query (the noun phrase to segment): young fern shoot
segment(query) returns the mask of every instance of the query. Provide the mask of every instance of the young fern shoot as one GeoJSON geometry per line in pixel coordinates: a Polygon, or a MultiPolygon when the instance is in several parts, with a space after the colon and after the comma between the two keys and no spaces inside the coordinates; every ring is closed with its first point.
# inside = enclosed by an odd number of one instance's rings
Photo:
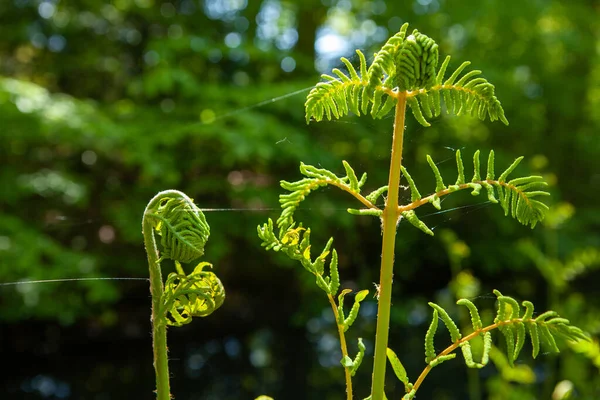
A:
{"type": "Polygon", "coordinates": [[[156,378],[156,399],[161,400],[171,400],[168,365],[166,326],[180,326],[190,323],[193,317],[204,317],[209,315],[223,304],[225,297],[225,291],[221,282],[213,272],[205,271],[205,267],[213,267],[210,263],[200,262],[191,273],[186,274],[181,264],[196,260],[204,254],[204,246],[210,234],[210,228],[201,210],[184,193],[174,190],[168,190],[159,193],[150,201],[144,213],[142,228],[149,266],[150,280],[150,288],[152,299],[152,319],[154,363],[156,378]],[[163,284],[161,262],[170,258],[175,266],[176,272],[171,272],[163,284]],[[155,233],[160,237],[161,252],[156,242],[155,233]]]}
{"type": "MultiPolygon", "coordinates": [[[[429,235],[434,232],[419,219],[415,211],[420,205],[431,204],[437,209],[441,208],[441,197],[466,189],[477,196],[484,188],[491,202],[500,204],[506,215],[510,215],[522,224],[533,227],[542,220],[548,207],[535,198],[549,195],[543,190],[546,184],[539,175],[507,179],[523,158],[518,158],[496,178],[494,170],[494,152],[490,150],[485,177],[481,175],[479,150],[473,156],[473,178],[467,182],[461,152],[456,153],[457,177],[454,184],[447,185],[430,156],[426,157],[437,182],[433,194],[423,197],[402,161],[405,112],[408,106],[417,121],[425,127],[430,126],[430,119],[440,116],[444,107],[448,114],[476,116],[481,119],[499,120],[508,125],[500,102],[495,95],[495,88],[476,70],[465,72],[469,62],[464,62],[453,72],[447,73],[450,57],[446,57],[438,69],[438,46],[434,40],[415,30],[408,36],[408,24],[404,24],[398,33],[391,37],[375,55],[372,63],[368,67],[364,54],[358,49],[359,66],[358,70],[345,58],[340,59],[346,67],[347,74],[336,68],[311,90],[305,103],[306,123],[342,117],[351,112],[357,115],[369,114],[374,118],[382,118],[394,110],[394,121],[388,182],[366,196],[360,193],[368,177],[365,173],[359,179],[347,161],[342,162],[347,175],[340,177],[328,170],[301,163],[300,171],[304,178],[295,182],[281,181],[281,186],[290,193],[279,195],[282,212],[277,221],[278,234],[271,219],[257,229],[265,249],[281,252],[298,261],[316,277],[316,283],[327,295],[336,318],[342,350],[342,362],[346,375],[347,399],[353,398],[351,378],[362,359],[364,348],[359,339],[359,354],[353,361],[348,355],[345,337],[347,322],[342,311],[345,289],[339,296],[336,304],[334,296],[339,288],[338,259],[336,250],[331,250],[332,238],[314,261],[310,257],[310,229],[294,221],[294,212],[310,193],[329,184],[351,194],[363,207],[347,210],[350,214],[380,217],[383,232],[380,275],[378,289],[378,311],[372,384],[369,399],[380,400],[385,399],[384,386],[387,358],[389,358],[395,373],[405,386],[407,399],[413,398],[422,381],[411,384],[398,358],[388,347],[388,338],[396,230],[402,218],[429,235]],[[399,190],[401,174],[406,178],[411,191],[411,202],[404,205],[399,204],[399,190]],[[328,277],[324,272],[325,259],[331,253],[328,277]],[[385,194],[385,207],[375,206],[378,198],[385,194]]],[[[491,327],[475,328],[476,336],[481,333],[490,347],[489,330],[498,328],[508,337],[516,337],[509,359],[514,360],[522,343],[523,336],[521,326],[533,326],[551,342],[553,335],[565,334],[569,337],[584,337],[579,331],[569,330],[568,320],[554,319],[552,323],[526,316],[499,314],[499,320],[491,327]]],[[[468,336],[463,339],[455,326],[451,330],[454,347],[439,354],[427,348],[428,369],[454,356],[453,350],[460,346],[469,366],[483,365],[486,358],[479,363],[469,360],[468,336]]],[[[447,313],[437,305],[430,303],[434,309],[434,321],[427,336],[427,343],[433,340],[438,315],[446,325],[452,327],[453,323],[447,313]]],[[[361,290],[355,297],[356,313],[367,292],[361,290]]],[[[500,295],[500,304],[508,304],[508,300],[500,295]]],[[[395,268],[401,268],[401,260],[398,256],[395,268]]]]}

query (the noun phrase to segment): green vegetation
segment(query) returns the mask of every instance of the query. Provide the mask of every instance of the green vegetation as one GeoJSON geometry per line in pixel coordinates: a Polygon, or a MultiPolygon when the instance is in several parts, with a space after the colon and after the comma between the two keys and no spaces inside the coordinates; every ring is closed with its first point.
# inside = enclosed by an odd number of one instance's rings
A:
{"type": "MultiPolygon", "coordinates": [[[[297,174],[301,161],[308,171],[328,170],[350,188],[351,165],[359,184],[365,170],[369,174],[359,193],[382,211],[386,205],[393,110],[381,118],[362,118],[365,97],[370,115],[377,93],[353,92],[361,118],[349,106],[342,119],[324,110],[321,122],[306,124],[305,99],[322,72],[342,81],[332,68],[353,80],[341,57],[346,57],[362,81],[360,50],[368,73],[376,51],[408,21],[438,42],[438,71],[449,53],[444,82],[461,66],[462,59],[474,61],[459,73],[454,84],[475,69],[484,72],[467,80],[483,78],[494,84],[509,126],[455,110],[441,91],[438,115],[433,92],[408,100],[398,205],[433,199],[437,184],[428,154],[448,191],[461,173],[455,154],[460,150],[466,184],[473,183],[473,157],[480,148],[480,177],[485,180],[490,149],[494,149],[495,181],[519,154],[524,159],[506,180],[539,175],[548,186],[526,190],[551,193],[533,198],[551,207],[533,229],[503,216],[501,188],[490,183],[497,206],[489,200],[487,186],[471,198],[472,187],[439,197],[439,201],[406,211],[399,225],[390,314],[389,343],[414,384],[423,368],[423,344],[431,317],[430,301],[445,309],[465,338],[473,330],[469,311],[455,302],[467,298],[478,307],[484,326],[494,323],[497,299],[492,290],[535,304],[536,310],[554,310],[591,336],[591,342],[556,339],[560,358],[543,348],[534,362],[529,336],[512,368],[501,331],[494,335],[487,368],[471,370],[456,360],[437,365],[418,390],[417,398],[489,400],[531,400],[570,397],[591,400],[600,398],[598,260],[600,214],[598,204],[600,58],[597,47],[600,18],[590,2],[553,2],[491,1],[478,4],[431,1],[330,0],[186,1],[123,0],[78,2],[11,0],[0,11],[0,285],[1,352],[11,367],[2,381],[2,399],[83,398],[130,399],[133,392],[151,394],[156,384],[152,365],[149,285],[140,226],[141,212],[151,197],[168,187],[190,195],[212,228],[205,254],[221,280],[227,290],[227,301],[212,315],[168,331],[171,394],[177,399],[250,399],[264,393],[276,399],[307,398],[339,400],[345,398],[345,365],[356,364],[359,336],[366,350],[352,381],[355,399],[371,391],[381,247],[381,223],[376,210],[330,185],[316,190],[292,212],[296,227],[310,228],[312,264],[330,238],[335,237],[323,268],[326,279],[335,246],[340,286],[335,304],[344,289],[343,314],[346,321],[361,290],[370,289],[351,328],[346,331],[348,359],[342,357],[338,325],[313,273],[295,273],[299,263],[277,252],[264,252],[253,228],[271,218],[278,235],[280,180],[320,179],[297,174]],[[59,283],[3,284],[50,278],[59,283]],[[411,226],[411,221],[436,233],[434,238],[411,226]],[[420,112],[428,128],[413,117],[420,112]]],[[[406,387],[387,366],[384,390],[389,399],[404,397],[406,387]]],[[[471,340],[474,363],[482,363],[483,339],[471,340]]],[[[438,354],[453,343],[438,332],[433,343],[438,354]]],[[[166,258],[162,264],[163,283],[178,268],[166,258]]],[[[383,92],[377,113],[396,99],[383,92]]],[[[181,264],[185,277],[199,264],[181,264]]],[[[394,66],[379,56],[381,69],[394,66]]]]}
{"type": "Polygon", "coordinates": [[[174,190],[161,192],[150,201],[144,213],[143,226],[144,240],[148,258],[150,278],[150,289],[152,297],[152,315],[154,362],[156,377],[156,391],[158,400],[167,400],[171,398],[170,391],[167,348],[167,326],[181,326],[190,322],[194,316],[204,317],[209,315],[222,305],[225,298],[225,289],[216,275],[202,269],[213,266],[206,262],[199,263],[189,275],[185,273],[180,263],[188,263],[204,255],[204,248],[210,233],[210,229],[202,212],[185,194],[174,190]],[[170,273],[164,283],[162,279],[161,262],[166,259],[173,260],[177,272],[170,273]],[[155,238],[155,232],[161,236],[161,252],[159,253],[155,238]]]}
{"type": "Polygon", "coordinates": [[[358,210],[348,209],[350,214],[375,216],[381,219],[382,244],[380,283],[377,287],[378,308],[372,384],[370,400],[384,400],[386,356],[390,361],[397,376],[407,392],[403,399],[412,400],[430,369],[456,356],[454,349],[461,348],[468,368],[481,368],[488,363],[492,344],[490,330],[499,329],[505,337],[508,362],[512,365],[522,349],[528,327],[533,349],[533,358],[538,355],[541,341],[553,351],[558,351],[554,336],[575,340],[589,340],[582,331],[551,310],[533,319],[533,303],[525,301],[526,312],[522,315],[517,301],[494,290],[498,300],[498,310],[494,323],[484,328],[477,308],[469,299],[461,299],[456,303],[468,307],[474,332],[464,337],[445,309],[434,303],[428,303],[434,309],[432,322],[425,339],[426,367],[414,384],[409,381],[405,369],[396,354],[388,348],[392,285],[395,265],[401,268],[403,259],[394,257],[398,224],[404,219],[425,233],[434,236],[433,231],[416,216],[414,209],[429,203],[440,211],[442,197],[463,189],[470,189],[472,195],[478,195],[484,187],[491,203],[501,203],[506,215],[510,214],[521,223],[533,227],[544,218],[548,207],[533,197],[550,195],[543,188],[547,185],[541,176],[528,176],[506,180],[523,158],[518,158],[495,180],[494,152],[490,150],[485,178],[481,176],[479,151],[475,152],[473,178],[467,184],[460,149],[456,153],[458,176],[454,185],[446,186],[438,168],[428,154],[427,159],[435,177],[435,192],[423,198],[402,162],[406,106],[410,106],[417,121],[425,126],[431,126],[423,117],[422,108],[429,118],[440,115],[442,95],[448,113],[476,115],[483,120],[489,115],[491,120],[499,119],[508,125],[503,109],[494,94],[494,86],[482,78],[473,78],[482,72],[472,71],[459,78],[460,74],[469,63],[465,62],[446,80],[445,74],[450,58],[446,57],[438,72],[438,45],[430,38],[415,30],[407,37],[407,23],[375,55],[373,63],[367,68],[364,55],[359,50],[360,76],[347,59],[342,58],[349,74],[333,69],[337,79],[323,74],[328,83],[318,83],[308,96],[306,107],[307,119],[339,118],[350,110],[359,115],[370,108],[373,118],[381,118],[395,108],[395,115],[388,183],[363,198],[360,192],[367,179],[366,173],[359,179],[350,165],[343,160],[346,176],[340,178],[331,171],[301,164],[300,171],[306,178],[294,183],[282,181],[281,186],[292,193],[279,196],[283,214],[277,219],[278,235],[274,232],[272,219],[258,228],[258,234],[267,250],[283,251],[290,258],[301,262],[304,268],[316,276],[316,285],[327,294],[338,328],[342,357],[341,363],[345,370],[347,400],[354,399],[352,380],[364,357],[365,346],[359,337],[358,354],[353,361],[348,355],[345,333],[355,320],[368,290],[358,292],[349,317],[345,317],[343,309],[344,296],[352,290],[342,289],[336,305],[335,298],[340,287],[337,251],[331,247],[334,239],[330,238],[321,254],[313,262],[311,256],[310,229],[294,222],[294,213],[310,193],[321,187],[332,185],[350,194],[367,208],[358,210]],[[453,344],[438,354],[433,345],[439,317],[450,331],[453,344]],[[401,173],[405,175],[411,194],[411,203],[399,206],[399,192],[401,173]],[[469,341],[480,336],[484,339],[481,363],[474,363],[469,341]],[[374,204],[385,193],[385,205],[382,210],[374,204]],[[325,259],[331,253],[328,276],[324,276],[325,259]]]}

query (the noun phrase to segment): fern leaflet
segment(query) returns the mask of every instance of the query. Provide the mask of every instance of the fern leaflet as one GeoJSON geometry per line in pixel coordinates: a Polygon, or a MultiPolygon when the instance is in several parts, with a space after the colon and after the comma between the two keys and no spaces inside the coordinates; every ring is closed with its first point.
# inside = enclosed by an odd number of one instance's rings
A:
{"type": "Polygon", "coordinates": [[[502,295],[499,291],[494,290],[498,303],[497,313],[493,324],[483,327],[477,309],[473,303],[466,299],[459,300],[457,304],[466,306],[472,314],[473,333],[462,337],[453,321],[442,307],[434,303],[429,303],[434,310],[434,320],[438,316],[450,331],[453,345],[438,354],[432,354],[433,337],[437,328],[437,323],[432,323],[426,337],[426,359],[430,365],[441,356],[447,356],[458,347],[461,347],[466,362],[469,367],[480,368],[486,365],[489,359],[489,352],[492,346],[490,331],[497,329],[501,331],[505,340],[508,362],[512,365],[519,355],[525,341],[527,333],[525,327],[529,327],[529,334],[533,349],[533,359],[539,354],[540,343],[548,347],[550,351],[559,352],[555,338],[560,338],[573,341],[582,340],[588,341],[590,339],[580,329],[570,324],[568,320],[560,317],[555,311],[548,311],[533,319],[533,303],[526,301],[522,303],[526,309],[522,314],[519,304],[514,298],[502,295]],[[481,335],[484,339],[483,357],[481,363],[473,363],[471,351],[468,342],[481,335]]]}
{"type": "MultiPolygon", "coordinates": [[[[540,342],[551,351],[558,352],[559,350],[556,344],[556,338],[561,338],[573,343],[590,342],[588,336],[580,329],[570,324],[568,320],[560,317],[555,311],[548,311],[533,318],[534,308],[531,302],[525,301],[521,304],[525,307],[524,313],[516,300],[510,297],[502,295],[499,291],[494,290],[498,305],[495,319],[491,325],[483,326],[477,307],[470,301],[466,299],[459,299],[456,303],[467,307],[471,315],[473,331],[463,336],[447,312],[440,306],[434,303],[428,303],[433,309],[433,317],[425,338],[425,361],[427,365],[410,390],[406,386],[407,398],[416,392],[431,369],[442,363],[455,357],[454,351],[460,347],[466,364],[470,368],[482,368],[488,363],[493,349],[491,331],[498,329],[503,334],[506,347],[507,360],[511,368],[519,354],[528,333],[532,344],[534,358],[539,354],[540,342]],[[434,346],[434,339],[438,326],[438,319],[448,328],[453,343],[441,352],[437,353],[434,346]],[[480,362],[474,362],[471,347],[469,342],[478,337],[483,337],[483,354],[480,362]],[[529,329],[527,333],[525,326],[529,329]]],[[[398,377],[404,385],[408,378],[400,372],[398,377]]]]}
{"type": "Polygon", "coordinates": [[[352,360],[348,355],[341,359],[341,363],[345,368],[349,369],[351,376],[355,375],[362,362],[366,348],[361,337],[358,340],[358,346],[359,350],[354,360],[352,360]]]}
{"type": "Polygon", "coordinates": [[[486,189],[488,200],[494,203],[499,203],[507,216],[510,215],[524,225],[529,225],[533,228],[540,221],[542,221],[549,206],[534,198],[541,196],[549,196],[548,192],[542,190],[547,184],[541,176],[528,176],[508,180],[509,174],[513,172],[522,159],[522,157],[516,159],[498,178],[494,180],[494,152],[490,151],[488,159],[486,178],[481,178],[479,151],[474,153],[474,168],[473,179],[469,182],[465,182],[464,167],[460,150],[456,154],[457,172],[458,176],[455,184],[446,186],[439,170],[431,158],[427,155],[427,160],[433,172],[436,182],[435,193],[426,197],[422,197],[414,181],[403,166],[402,172],[408,182],[411,193],[411,203],[398,207],[399,213],[411,224],[429,235],[434,233],[417,216],[413,210],[425,204],[430,203],[437,209],[441,209],[441,197],[459,190],[470,189],[473,196],[479,195],[482,188],[486,189]]]}
{"type": "Polygon", "coordinates": [[[277,221],[277,225],[280,229],[284,226],[290,225],[293,220],[293,214],[301,202],[305,199],[307,195],[321,187],[328,185],[333,185],[351,194],[368,208],[365,210],[359,210],[349,209],[348,211],[355,214],[365,214],[380,213],[379,209],[373,205],[369,198],[374,200],[382,194],[386,189],[381,188],[372,193],[368,197],[363,197],[360,193],[362,186],[366,183],[367,176],[365,172],[359,180],[352,168],[345,160],[343,163],[346,173],[345,177],[339,177],[329,170],[319,168],[301,163],[300,172],[307,178],[294,182],[281,181],[281,186],[292,193],[280,195],[279,201],[283,210],[277,221]]]}

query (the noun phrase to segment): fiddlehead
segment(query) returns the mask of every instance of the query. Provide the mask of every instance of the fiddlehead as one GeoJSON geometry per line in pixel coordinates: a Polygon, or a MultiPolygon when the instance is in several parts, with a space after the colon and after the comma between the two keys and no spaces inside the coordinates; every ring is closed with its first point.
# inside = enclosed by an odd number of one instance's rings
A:
{"type": "Polygon", "coordinates": [[[190,275],[186,275],[181,264],[190,262],[204,254],[204,246],[210,234],[210,229],[202,212],[185,193],[174,190],[169,190],[157,194],[149,203],[145,210],[142,224],[145,245],[148,258],[150,275],[150,287],[152,298],[152,313],[154,364],[157,384],[156,392],[158,400],[170,400],[170,392],[166,337],[166,325],[180,326],[190,322],[192,317],[209,315],[223,303],[225,295],[223,285],[214,273],[202,270],[210,264],[204,262],[199,264],[190,275]],[[177,272],[170,273],[164,285],[162,279],[161,262],[166,259],[173,260],[177,272]],[[154,234],[156,232],[161,238],[162,252],[159,252],[154,234]]]}
{"type": "Polygon", "coordinates": [[[175,260],[179,262],[187,263],[198,258],[204,254],[204,247],[210,235],[210,229],[207,223],[204,215],[191,199],[186,196],[163,197],[159,200],[154,210],[147,210],[145,217],[153,219],[153,228],[161,236],[162,254],[162,258],[175,260]]]}
{"type": "Polygon", "coordinates": [[[431,158],[427,155],[427,160],[435,178],[436,183],[435,192],[431,195],[422,197],[414,181],[406,169],[402,166],[402,172],[408,183],[411,193],[411,203],[399,207],[397,211],[410,223],[427,234],[434,235],[432,231],[415,214],[414,209],[428,203],[432,204],[436,209],[441,210],[441,197],[460,190],[471,189],[471,194],[475,196],[480,194],[482,187],[486,190],[488,200],[493,203],[499,203],[507,216],[510,215],[522,224],[533,227],[544,218],[548,206],[534,198],[541,196],[549,196],[548,192],[541,190],[548,185],[541,176],[529,176],[516,178],[509,180],[507,179],[524,157],[517,158],[496,180],[494,169],[494,152],[490,151],[488,159],[486,175],[482,179],[480,164],[479,151],[475,152],[473,159],[474,169],[473,177],[469,183],[465,180],[464,166],[460,150],[456,154],[457,178],[454,184],[446,186],[439,170],[431,158]]]}
{"type": "Polygon", "coordinates": [[[170,273],[166,280],[163,298],[163,308],[161,311],[167,318],[167,324],[173,326],[180,326],[190,323],[193,317],[205,317],[209,315],[217,309],[223,304],[225,297],[225,293],[224,288],[221,282],[215,274],[209,271],[204,271],[204,267],[212,267],[212,263],[202,262],[195,267],[193,272],[186,276],[186,275],[175,272],[170,273]]]}
{"type": "Polygon", "coordinates": [[[470,63],[465,61],[445,80],[445,74],[450,61],[449,55],[438,69],[438,46],[433,39],[415,30],[407,37],[408,24],[404,24],[396,35],[392,36],[376,54],[372,63],[367,69],[364,54],[358,50],[360,75],[346,58],[341,59],[347,68],[349,76],[337,69],[332,70],[338,78],[325,74],[321,76],[327,81],[319,83],[310,91],[305,105],[307,122],[312,118],[316,120],[339,118],[351,111],[358,116],[369,111],[374,118],[383,118],[395,106],[398,93],[404,93],[408,104],[418,122],[426,127],[430,125],[426,119],[440,116],[442,99],[448,112],[458,115],[465,114],[476,116],[483,120],[488,116],[493,121],[498,119],[508,125],[501,104],[495,95],[495,87],[484,78],[480,77],[481,71],[474,70],[459,76],[470,63]]]}
{"type": "Polygon", "coordinates": [[[167,191],[160,194],[151,202],[152,206],[147,208],[144,218],[151,221],[154,230],[161,238],[162,252],[157,264],[166,259],[172,259],[178,272],[173,272],[168,275],[161,298],[160,314],[168,325],[180,326],[189,323],[193,316],[207,316],[222,305],[225,297],[224,286],[214,273],[202,270],[213,265],[206,262],[200,262],[190,274],[186,275],[181,265],[197,259],[204,254],[204,248],[210,233],[210,228],[201,210],[185,194],[175,191],[167,191]]]}
{"type": "Polygon", "coordinates": [[[432,321],[425,337],[425,361],[427,365],[414,384],[410,383],[405,370],[395,353],[388,349],[388,358],[398,378],[405,386],[406,395],[402,398],[406,400],[413,399],[417,391],[425,378],[432,369],[442,363],[456,357],[454,351],[460,348],[467,367],[472,368],[483,368],[489,361],[492,348],[492,336],[491,331],[497,329],[503,334],[507,359],[511,368],[518,357],[528,335],[532,346],[532,357],[536,358],[542,345],[552,352],[559,352],[556,342],[556,338],[574,342],[582,341],[589,342],[588,338],[581,329],[570,324],[569,320],[562,318],[554,311],[547,311],[534,318],[534,305],[527,300],[522,303],[524,311],[514,298],[502,295],[499,291],[494,290],[497,300],[497,309],[495,318],[492,324],[484,326],[479,312],[474,303],[466,299],[457,300],[457,304],[467,307],[471,316],[472,332],[467,334],[461,333],[455,323],[444,308],[434,303],[428,303],[433,309],[432,321]],[[438,321],[442,322],[448,330],[452,344],[439,353],[435,351],[434,340],[439,325],[438,321]],[[483,350],[479,362],[474,361],[470,341],[480,336],[483,340],[483,350]]]}

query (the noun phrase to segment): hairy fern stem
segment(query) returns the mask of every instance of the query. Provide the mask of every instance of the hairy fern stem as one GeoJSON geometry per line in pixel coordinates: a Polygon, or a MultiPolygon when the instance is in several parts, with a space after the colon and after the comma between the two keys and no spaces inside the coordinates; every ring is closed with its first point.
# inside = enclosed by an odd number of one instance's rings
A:
{"type": "Polygon", "coordinates": [[[405,127],[406,94],[402,92],[398,94],[395,115],[388,186],[388,194],[385,208],[381,216],[383,227],[382,252],[377,323],[372,386],[371,392],[372,400],[382,400],[384,396],[385,375],[387,358],[386,353],[388,345],[392,284],[393,278],[394,256],[397,224],[399,216],[398,206],[404,131],[405,127]]]}
{"type": "Polygon", "coordinates": [[[156,195],[148,204],[144,213],[142,228],[143,237],[149,265],[150,288],[152,300],[152,334],[154,361],[154,366],[156,377],[156,395],[157,400],[171,400],[170,391],[167,346],[167,327],[161,314],[161,301],[164,290],[158,249],[154,235],[152,221],[146,216],[155,212],[161,200],[172,195],[172,191],[163,191],[156,195]]]}
{"type": "Polygon", "coordinates": [[[152,315],[151,319],[154,360],[154,367],[156,375],[156,400],[171,400],[168,365],[167,326],[180,326],[190,323],[193,317],[206,317],[221,306],[225,298],[225,289],[216,274],[203,269],[213,267],[206,261],[198,263],[191,273],[186,274],[182,265],[196,260],[204,254],[204,246],[210,235],[210,228],[202,212],[186,194],[176,190],[167,190],[159,193],[149,202],[144,212],[142,222],[142,231],[149,265],[150,287],[152,302],[152,315]],[[168,273],[166,281],[162,280],[161,261],[171,259],[177,272],[168,273]],[[159,236],[161,248],[159,252],[155,235],[159,236]]]}

